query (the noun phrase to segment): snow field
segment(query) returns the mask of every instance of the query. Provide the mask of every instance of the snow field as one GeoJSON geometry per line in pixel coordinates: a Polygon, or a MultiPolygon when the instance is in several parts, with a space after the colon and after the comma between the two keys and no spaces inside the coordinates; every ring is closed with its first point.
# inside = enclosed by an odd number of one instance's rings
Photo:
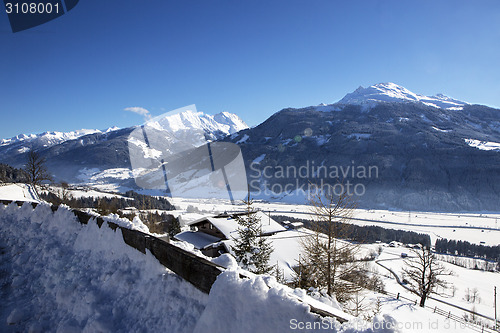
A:
{"type": "MultiPolygon", "coordinates": [[[[500,244],[500,214],[490,212],[458,213],[415,212],[401,211],[356,209],[351,222],[357,225],[374,225],[390,229],[413,231],[430,235],[432,243],[439,238],[443,238],[459,240],[466,240],[471,243],[479,244],[483,241],[486,246],[494,246],[500,244]]],[[[243,205],[233,205],[228,201],[216,199],[202,199],[168,198],[180,210],[185,209],[190,205],[196,207],[205,214],[228,211],[243,210],[243,205]]],[[[309,205],[254,201],[254,207],[275,215],[284,215],[297,218],[311,219],[309,205]]]]}
{"type": "Polygon", "coordinates": [[[38,202],[38,200],[35,193],[29,185],[25,184],[7,184],[0,187],[0,200],[23,201],[38,202]]]}
{"type": "MultiPolygon", "coordinates": [[[[437,291],[442,295],[432,295],[434,298],[451,303],[469,310],[475,309],[476,312],[494,318],[494,312],[493,308],[494,304],[493,293],[494,286],[500,286],[500,273],[469,269],[441,261],[440,262],[452,275],[442,277],[450,285],[445,291],[441,288],[437,291]],[[467,289],[471,291],[476,288],[478,291],[480,300],[475,303],[466,301],[465,296],[467,289]]],[[[412,252],[405,248],[393,248],[385,247],[379,258],[381,264],[391,269],[401,278],[404,265],[404,261],[400,255],[402,251],[411,256],[412,252]]],[[[400,286],[392,279],[384,279],[384,283],[392,287],[387,287],[394,293],[400,292],[408,297],[413,299],[417,297],[400,286]]],[[[449,311],[461,318],[465,312],[453,307],[449,307],[445,304],[432,300],[428,300],[425,305],[434,306],[449,311]]],[[[389,273],[379,266],[378,270],[382,273],[389,273]]]]}

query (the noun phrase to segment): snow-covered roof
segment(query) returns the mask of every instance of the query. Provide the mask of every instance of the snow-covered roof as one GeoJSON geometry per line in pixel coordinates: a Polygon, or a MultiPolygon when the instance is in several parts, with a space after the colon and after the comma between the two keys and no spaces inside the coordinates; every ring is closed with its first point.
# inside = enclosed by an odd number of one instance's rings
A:
{"type": "MultiPolygon", "coordinates": [[[[240,225],[239,225],[237,220],[231,217],[204,217],[197,220],[191,222],[187,225],[194,225],[201,222],[205,221],[209,221],[212,225],[222,232],[226,239],[230,239],[237,238],[237,231],[240,225]]],[[[263,234],[274,234],[274,233],[286,231],[286,229],[263,212],[259,211],[255,213],[257,218],[260,218],[260,221],[263,234]]]]}
{"type": "Polygon", "coordinates": [[[200,250],[213,243],[219,242],[221,239],[217,237],[201,232],[188,231],[184,231],[175,235],[175,238],[181,241],[185,241],[195,246],[194,247],[200,250]]]}

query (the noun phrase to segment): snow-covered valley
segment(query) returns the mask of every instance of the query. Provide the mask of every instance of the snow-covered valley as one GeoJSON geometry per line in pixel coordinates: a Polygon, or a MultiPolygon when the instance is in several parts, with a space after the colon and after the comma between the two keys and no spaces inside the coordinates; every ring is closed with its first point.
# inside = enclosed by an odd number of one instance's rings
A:
{"type": "MultiPolygon", "coordinates": [[[[384,332],[416,332],[429,329],[441,331],[474,331],[474,326],[468,327],[433,312],[431,308],[422,309],[413,303],[415,296],[406,292],[385,269],[372,262],[369,269],[382,277],[389,295],[366,291],[361,294],[365,308],[380,308],[371,314],[373,321],[354,319],[348,324],[340,325],[332,319],[322,318],[309,312],[306,305],[300,304],[299,299],[306,297],[305,292],[277,284],[274,277],[258,277],[242,281],[234,271],[235,266],[220,276],[209,295],[204,294],[161,265],[148,251],[145,255],[124,244],[121,234],[106,228],[98,228],[96,224],[80,225],[70,211],[62,208],[53,213],[47,205],[40,205],[34,210],[28,203],[22,207],[12,204],[0,207],[2,262],[2,306],[0,310],[0,321],[4,323],[4,331],[58,332],[75,331],[93,332],[138,331],[154,331],[169,327],[174,332],[244,332],[267,331],[283,332],[317,322],[338,332],[383,332],[375,327],[385,326],[384,332]],[[400,293],[407,298],[395,299],[396,293],[400,293]]],[[[466,288],[474,288],[474,281],[488,280],[489,284],[478,285],[480,295],[486,295],[499,274],[471,270],[450,265],[451,269],[460,271],[450,280],[455,286],[455,296],[445,300],[468,309],[473,306],[462,299],[466,288]]],[[[202,216],[236,208],[230,204],[213,200],[175,199],[176,208],[174,212],[184,217],[183,222],[202,216]],[[196,212],[191,211],[194,204],[197,208],[196,212]]],[[[375,244],[366,246],[367,252],[383,246],[381,254],[377,259],[396,272],[401,268],[401,252],[409,250],[375,244]]],[[[257,202],[259,209],[277,214],[303,217],[308,207],[299,205],[283,205],[257,202]]],[[[275,239],[279,251],[288,252],[289,264],[293,264],[293,254],[301,252],[296,248],[287,248],[291,243],[286,239],[281,244],[275,239]]],[[[371,214],[387,214],[403,220],[406,213],[358,211],[356,215],[368,219],[371,214]]],[[[478,312],[489,314],[492,300],[482,297],[482,301],[473,308],[478,312]]],[[[428,304],[460,316],[464,311],[430,300],[428,304]]],[[[101,192],[79,190],[74,195],[110,196],[101,192]]],[[[494,215],[474,215],[473,224],[478,225],[494,215]]],[[[16,192],[5,187],[0,193],[0,199],[7,199],[16,192]]],[[[445,213],[431,215],[418,212],[428,218],[448,217],[445,213]]],[[[329,307],[319,302],[316,306],[329,307]]],[[[178,245],[188,249],[187,244],[178,245]]]]}

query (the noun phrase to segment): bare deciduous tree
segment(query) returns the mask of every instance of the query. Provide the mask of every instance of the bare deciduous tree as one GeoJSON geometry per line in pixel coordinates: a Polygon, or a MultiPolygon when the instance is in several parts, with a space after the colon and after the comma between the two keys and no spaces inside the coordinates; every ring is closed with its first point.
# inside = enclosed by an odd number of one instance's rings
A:
{"type": "Polygon", "coordinates": [[[25,170],[27,174],[29,183],[33,185],[40,185],[43,181],[47,180],[51,180],[51,177],[45,165],[46,160],[42,157],[35,151],[31,150],[28,154],[28,158],[25,170]]]}
{"type": "Polygon", "coordinates": [[[405,259],[405,266],[403,269],[404,276],[409,283],[409,289],[414,293],[420,297],[420,306],[424,307],[426,299],[433,293],[437,293],[436,290],[439,287],[446,288],[448,283],[440,277],[451,274],[442,264],[438,262],[437,258],[430,248],[424,247],[419,250],[411,250],[416,256],[405,259]]]}

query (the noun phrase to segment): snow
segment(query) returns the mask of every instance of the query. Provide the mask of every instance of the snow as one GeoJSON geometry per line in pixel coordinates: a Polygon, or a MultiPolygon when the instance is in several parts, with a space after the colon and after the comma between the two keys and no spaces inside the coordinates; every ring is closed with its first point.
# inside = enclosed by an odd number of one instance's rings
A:
{"type": "Polygon", "coordinates": [[[116,194],[108,193],[90,189],[87,190],[68,190],[68,193],[74,198],[88,197],[97,198],[121,198],[130,200],[132,199],[116,194]]]}
{"type": "Polygon", "coordinates": [[[22,184],[9,184],[0,186],[0,200],[22,201],[31,202],[39,202],[38,197],[33,189],[30,185],[22,184]]]}
{"type": "MultiPolygon", "coordinates": [[[[452,275],[445,276],[441,277],[448,282],[450,288],[443,290],[439,290],[440,295],[432,295],[433,298],[447,302],[461,307],[470,310],[474,307],[476,312],[492,318],[494,317],[493,307],[494,303],[492,293],[495,285],[497,285],[500,278],[500,273],[487,272],[478,270],[464,268],[441,261],[440,262],[452,275]],[[477,288],[479,293],[480,301],[474,304],[465,300],[465,296],[467,289],[471,290],[477,288]],[[451,289],[452,285],[455,289],[454,293],[451,289]]],[[[402,270],[405,265],[404,261],[401,257],[401,252],[407,253],[411,256],[412,252],[405,248],[398,247],[394,248],[384,247],[383,251],[378,261],[382,264],[396,273],[401,279],[402,275],[402,270]]],[[[457,308],[432,299],[428,299],[425,304],[431,308],[437,307],[456,316],[461,317],[465,312],[457,308]]],[[[418,298],[402,287],[392,277],[389,279],[385,279],[386,286],[394,293],[398,293],[412,299],[418,298]]],[[[389,272],[382,268],[384,273],[389,272]]]]}
{"type": "Polygon", "coordinates": [[[134,178],[134,171],[139,172],[142,170],[132,170],[128,168],[112,168],[100,171],[102,170],[95,168],[81,168],[77,177],[81,182],[81,184],[90,185],[100,184],[104,184],[114,179],[117,180],[123,180],[130,179],[134,178]]]}
{"type": "MultiPolygon", "coordinates": [[[[237,233],[240,226],[236,219],[230,217],[226,218],[218,218],[207,216],[191,222],[188,225],[192,225],[204,220],[208,220],[212,224],[224,235],[226,239],[230,240],[237,237],[237,233]]],[[[265,234],[276,233],[285,231],[286,229],[263,212],[259,211],[254,214],[255,218],[260,219],[261,229],[262,233],[265,234]]]]}
{"type": "Polygon", "coordinates": [[[321,322],[333,324],[338,332],[375,332],[369,328],[380,321],[394,322],[393,317],[376,317],[374,323],[360,322],[363,329],[356,329],[357,321],[341,325],[332,318],[322,318],[312,313],[306,302],[343,318],[352,318],[332,303],[326,304],[306,294],[304,290],[294,289],[278,284],[273,277],[252,275],[242,280],[232,258],[225,256],[219,260],[230,268],[218,277],[209,295],[203,293],[161,265],[149,252],[144,254],[124,244],[120,229],[100,228],[92,221],[85,225],[79,224],[71,210],[61,207],[53,214],[49,205],[39,204],[35,210],[28,203],[20,207],[14,204],[0,206],[0,269],[1,274],[0,332],[154,332],[158,331],[179,332],[288,332],[291,328],[291,320],[307,323],[321,322]]]}
{"type": "Polygon", "coordinates": [[[367,133],[353,133],[346,136],[349,138],[354,138],[359,141],[359,140],[364,139],[369,139],[371,136],[371,134],[367,133]]]}
{"type": "Polygon", "coordinates": [[[481,150],[490,151],[500,151],[500,143],[494,142],[483,141],[472,139],[464,139],[466,143],[470,146],[481,150]]]}
{"type": "Polygon", "coordinates": [[[410,102],[421,103],[431,107],[457,110],[468,104],[468,103],[453,99],[442,94],[438,94],[434,96],[425,96],[416,94],[403,87],[393,83],[390,82],[386,83],[381,83],[373,85],[367,88],[360,87],[353,92],[348,94],[336,104],[347,104],[364,105],[373,103],[388,102],[410,102]]]}
{"type": "MultiPolygon", "coordinates": [[[[72,212],[63,207],[53,214],[49,206],[41,204],[34,211],[30,204],[22,207],[12,204],[8,206],[0,206],[0,272],[5,272],[1,279],[0,332],[30,331],[38,332],[53,331],[163,331],[167,326],[171,332],[279,332],[291,330],[291,321],[333,323],[339,332],[378,332],[373,327],[383,322],[401,327],[400,332],[424,332],[429,325],[438,325],[440,331],[455,331],[445,317],[432,313],[432,309],[421,309],[412,303],[373,293],[368,294],[370,300],[382,299],[382,312],[370,323],[354,320],[341,326],[330,318],[322,319],[311,313],[305,302],[341,316],[348,316],[335,306],[306,294],[304,290],[294,289],[278,284],[272,277],[250,275],[249,279],[241,279],[233,258],[226,255],[212,261],[229,268],[216,281],[208,297],[160,265],[149,252],[145,255],[125,245],[120,232],[104,227],[100,229],[92,221],[87,225],[78,224],[72,212]],[[420,329],[404,326],[418,322],[420,329]]],[[[493,300],[488,297],[499,274],[466,269],[446,264],[457,274],[448,278],[457,288],[456,296],[444,298],[467,308],[473,306],[462,299],[466,288],[478,288],[482,301],[475,307],[482,313],[490,314],[493,300]]],[[[300,230],[289,230],[270,237],[282,261],[291,265],[296,259],[300,230]]],[[[400,254],[408,249],[384,247],[381,259],[393,259],[385,263],[399,273],[401,266],[400,254]]],[[[458,214],[416,213],[419,217],[414,219],[419,222],[440,217],[440,224],[456,221],[458,214]]],[[[270,210],[292,208],[298,213],[308,206],[256,203],[270,210]]],[[[393,279],[385,278],[387,289],[393,293],[400,292],[412,299],[417,297],[407,294],[393,279]]],[[[470,224],[483,224],[496,216],[466,215],[470,224]]],[[[367,211],[357,210],[357,217],[392,213],[404,216],[408,212],[367,211]]],[[[226,204],[216,205],[214,201],[204,200],[198,207],[202,209],[224,209],[226,204]]],[[[125,225],[125,220],[110,216],[106,219],[125,225]]],[[[127,226],[140,230],[140,220],[127,226]]],[[[462,316],[461,312],[453,311],[455,315],[462,316]]],[[[183,200],[183,206],[190,201],[183,200]]],[[[429,300],[429,306],[436,304],[429,300]]],[[[438,307],[448,309],[439,303],[438,307]]]]}
{"type": "Polygon", "coordinates": [[[301,239],[309,234],[304,231],[296,230],[287,230],[287,231],[270,236],[269,239],[274,249],[271,255],[270,262],[272,264],[278,264],[283,271],[285,279],[291,282],[295,274],[293,267],[297,266],[299,261],[302,250],[301,239]]]}
{"type": "MultiPolygon", "coordinates": [[[[86,135],[104,132],[96,129],[82,129],[80,130],[65,132],[51,131],[38,134],[20,134],[14,137],[0,140],[0,146],[4,146],[19,143],[29,143],[38,142],[38,145],[48,147],[53,145],[62,143],[69,140],[73,140],[86,135]]],[[[106,133],[120,129],[117,127],[112,127],[104,131],[106,133]]]]}
{"type": "Polygon", "coordinates": [[[227,135],[235,133],[248,127],[237,115],[226,112],[219,113],[213,116],[196,111],[195,104],[187,107],[179,109],[157,117],[148,122],[146,125],[161,130],[167,131],[173,133],[180,131],[195,130],[202,130],[210,133],[221,132],[227,135]]]}
{"type": "Polygon", "coordinates": [[[240,118],[235,114],[234,114],[227,112],[223,112],[216,114],[213,116],[214,120],[220,124],[223,124],[229,126],[229,133],[235,133],[244,129],[248,128],[247,124],[240,118]]]}
{"type": "MultiPolygon", "coordinates": [[[[351,222],[357,225],[373,225],[385,228],[412,231],[429,234],[433,243],[439,237],[450,239],[461,240],[467,239],[471,243],[479,244],[484,241],[486,245],[492,246],[500,244],[500,213],[485,212],[469,213],[441,213],[414,211],[410,213],[406,211],[356,209],[351,222]]],[[[246,208],[240,204],[233,206],[229,200],[175,198],[168,198],[177,208],[185,210],[190,204],[205,212],[215,214],[226,211],[242,211],[246,208]]],[[[273,214],[305,219],[311,219],[309,206],[301,203],[269,202],[255,200],[254,208],[273,214]]],[[[188,219],[192,221],[193,217],[188,219]]]]}
{"type": "Polygon", "coordinates": [[[332,135],[318,135],[316,136],[311,136],[311,138],[316,140],[316,144],[319,146],[321,146],[328,142],[330,140],[331,136],[332,135]]]}
{"type": "Polygon", "coordinates": [[[202,249],[211,244],[219,242],[221,239],[203,232],[183,231],[183,232],[176,234],[175,237],[177,239],[188,243],[193,244],[196,249],[202,249]]]}
{"type": "Polygon", "coordinates": [[[319,105],[314,107],[314,108],[316,111],[325,112],[337,112],[342,110],[342,108],[334,104],[332,104],[328,105],[323,103],[319,105]]]}
{"type": "Polygon", "coordinates": [[[0,332],[116,332],[163,331],[168,327],[171,332],[191,332],[205,307],[208,296],[163,267],[149,252],[145,255],[123,243],[121,231],[116,232],[106,227],[99,229],[96,223],[81,225],[70,210],[60,208],[53,215],[48,205],[39,205],[34,212],[30,204],[20,207],[12,204],[7,207],[0,205],[0,235],[2,280],[0,312],[0,332]]]}
{"type": "Polygon", "coordinates": [[[432,126],[433,129],[439,132],[447,133],[452,131],[450,130],[446,130],[438,128],[439,127],[432,126]]]}
{"type": "MultiPolygon", "coordinates": [[[[240,279],[238,271],[226,271],[220,275],[212,287],[211,295],[206,308],[195,328],[194,332],[269,332],[269,327],[274,327],[273,332],[289,332],[291,328],[291,320],[294,319],[299,322],[322,322],[320,318],[309,312],[309,307],[297,298],[290,288],[277,284],[274,278],[257,276],[249,279],[240,279]]],[[[333,327],[340,324],[333,319],[326,317],[323,321],[331,323],[333,327]]],[[[331,311],[346,316],[343,312],[329,307],[331,311]]],[[[337,331],[344,331],[342,328],[337,331]]]]}
{"type": "Polygon", "coordinates": [[[244,135],[241,139],[236,142],[236,144],[238,144],[245,143],[249,138],[250,137],[246,134],[244,134],[244,135]]]}
{"type": "Polygon", "coordinates": [[[263,154],[259,156],[252,161],[252,163],[258,164],[259,163],[265,158],[266,154],[263,154]]]}

